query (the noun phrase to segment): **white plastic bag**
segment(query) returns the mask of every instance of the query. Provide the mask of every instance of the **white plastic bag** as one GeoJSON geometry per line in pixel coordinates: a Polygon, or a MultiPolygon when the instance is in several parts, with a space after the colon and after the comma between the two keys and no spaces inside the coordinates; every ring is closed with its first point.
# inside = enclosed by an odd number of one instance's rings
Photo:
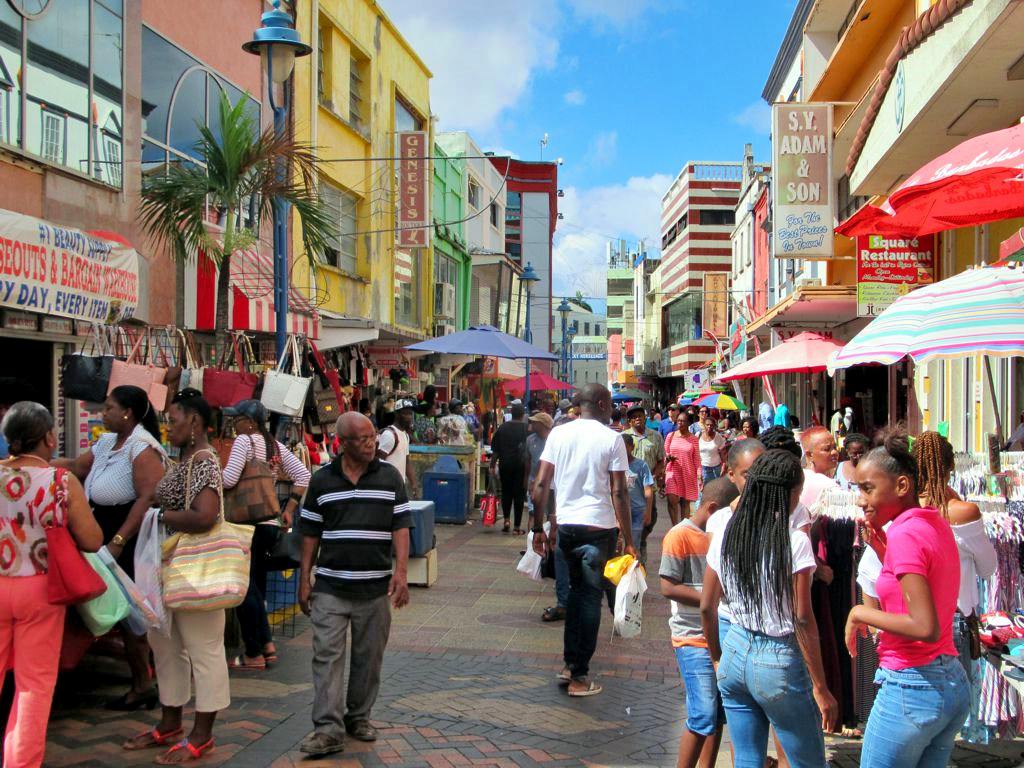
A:
{"type": "Polygon", "coordinates": [[[151,507],[146,513],[138,533],[134,558],[135,584],[154,615],[155,621],[152,627],[166,636],[171,633],[163,601],[162,578],[161,526],[158,521],[159,510],[151,507]]]}
{"type": "Polygon", "coordinates": [[[534,534],[531,531],[526,538],[526,550],[517,566],[517,572],[535,581],[542,582],[542,576],[541,574],[543,559],[540,555],[535,552],[533,548],[533,538],[534,534]]]}
{"type": "Polygon", "coordinates": [[[630,568],[620,581],[616,590],[614,618],[614,629],[622,638],[634,638],[640,635],[641,629],[643,596],[647,589],[646,580],[638,561],[634,561],[630,568]]]}

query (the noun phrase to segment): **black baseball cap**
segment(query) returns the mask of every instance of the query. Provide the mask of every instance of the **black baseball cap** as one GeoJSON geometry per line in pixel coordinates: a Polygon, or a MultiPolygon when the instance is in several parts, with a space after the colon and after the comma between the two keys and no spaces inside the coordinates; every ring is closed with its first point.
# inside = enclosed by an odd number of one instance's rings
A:
{"type": "Polygon", "coordinates": [[[260,401],[253,399],[241,400],[235,405],[223,408],[223,412],[226,416],[235,417],[246,417],[258,424],[262,425],[266,423],[268,418],[268,414],[266,408],[260,401]]]}

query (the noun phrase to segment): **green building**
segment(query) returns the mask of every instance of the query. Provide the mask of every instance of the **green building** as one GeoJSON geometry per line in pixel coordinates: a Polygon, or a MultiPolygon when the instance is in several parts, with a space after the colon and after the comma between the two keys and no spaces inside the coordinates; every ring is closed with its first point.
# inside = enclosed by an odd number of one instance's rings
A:
{"type": "Polygon", "coordinates": [[[432,213],[434,225],[434,337],[465,329],[469,326],[471,283],[471,260],[467,247],[463,220],[465,216],[466,161],[460,157],[450,155],[435,143],[434,147],[432,213]]]}

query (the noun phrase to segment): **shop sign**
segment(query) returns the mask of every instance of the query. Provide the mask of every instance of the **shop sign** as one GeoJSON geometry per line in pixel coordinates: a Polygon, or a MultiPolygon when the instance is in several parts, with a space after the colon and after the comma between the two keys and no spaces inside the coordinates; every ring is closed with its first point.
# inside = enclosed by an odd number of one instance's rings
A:
{"type": "Polygon", "coordinates": [[[38,315],[27,312],[21,312],[9,310],[3,311],[3,327],[10,330],[33,331],[38,331],[38,315]]]}
{"type": "Polygon", "coordinates": [[[404,367],[413,378],[419,373],[415,361],[410,359],[404,347],[396,345],[375,345],[367,347],[367,354],[371,363],[377,370],[380,377],[387,377],[391,369],[404,367]]]}
{"type": "Polygon", "coordinates": [[[684,388],[686,391],[703,389],[710,382],[708,372],[705,368],[698,370],[685,370],[683,375],[684,381],[684,388]]]}
{"type": "Polygon", "coordinates": [[[816,103],[780,103],[772,106],[773,165],[772,170],[773,210],[773,255],[783,258],[831,258],[833,254],[833,234],[835,201],[832,178],[832,105],[816,103]]]}
{"type": "Polygon", "coordinates": [[[68,318],[43,317],[41,329],[43,333],[57,334],[62,335],[72,335],[74,331],[74,321],[68,318]]]}
{"type": "Polygon", "coordinates": [[[95,237],[77,229],[58,226],[32,217],[0,209],[0,307],[107,324],[113,324],[133,316],[138,304],[138,253],[131,247],[95,237]]]}
{"type": "Polygon", "coordinates": [[[857,259],[857,305],[858,317],[875,317],[901,296],[918,286],[932,283],[934,279],[935,247],[935,235],[906,239],[888,236],[870,235],[856,237],[857,259]]]}
{"type": "Polygon", "coordinates": [[[429,179],[428,146],[427,132],[422,131],[411,131],[398,133],[399,155],[398,178],[399,195],[397,243],[399,247],[428,247],[429,213],[427,192],[429,179]]]}
{"type": "Polygon", "coordinates": [[[703,322],[704,330],[709,332],[720,338],[727,335],[728,331],[729,273],[724,272],[704,273],[703,280],[703,322]]]}

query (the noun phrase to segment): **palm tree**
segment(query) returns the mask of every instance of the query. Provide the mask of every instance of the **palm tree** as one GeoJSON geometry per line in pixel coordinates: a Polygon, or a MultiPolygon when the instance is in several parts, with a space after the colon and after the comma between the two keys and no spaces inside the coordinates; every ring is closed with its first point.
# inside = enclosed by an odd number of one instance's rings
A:
{"type": "Polygon", "coordinates": [[[335,222],[317,195],[318,165],[311,147],[277,135],[271,127],[260,134],[242,98],[233,107],[225,94],[221,93],[219,105],[221,132],[220,139],[206,126],[199,124],[200,138],[194,149],[201,165],[179,162],[164,171],[143,177],[139,216],[144,229],[158,245],[171,246],[176,258],[184,262],[202,251],[219,267],[216,326],[218,332],[228,328],[228,299],[231,254],[255,246],[264,225],[272,219],[273,201],[277,196],[294,208],[298,215],[306,258],[313,264],[331,246],[337,233],[335,222]],[[222,225],[213,230],[209,229],[212,211],[222,225]],[[252,217],[248,227],[242,224],[243,210],[252,217]]]}

